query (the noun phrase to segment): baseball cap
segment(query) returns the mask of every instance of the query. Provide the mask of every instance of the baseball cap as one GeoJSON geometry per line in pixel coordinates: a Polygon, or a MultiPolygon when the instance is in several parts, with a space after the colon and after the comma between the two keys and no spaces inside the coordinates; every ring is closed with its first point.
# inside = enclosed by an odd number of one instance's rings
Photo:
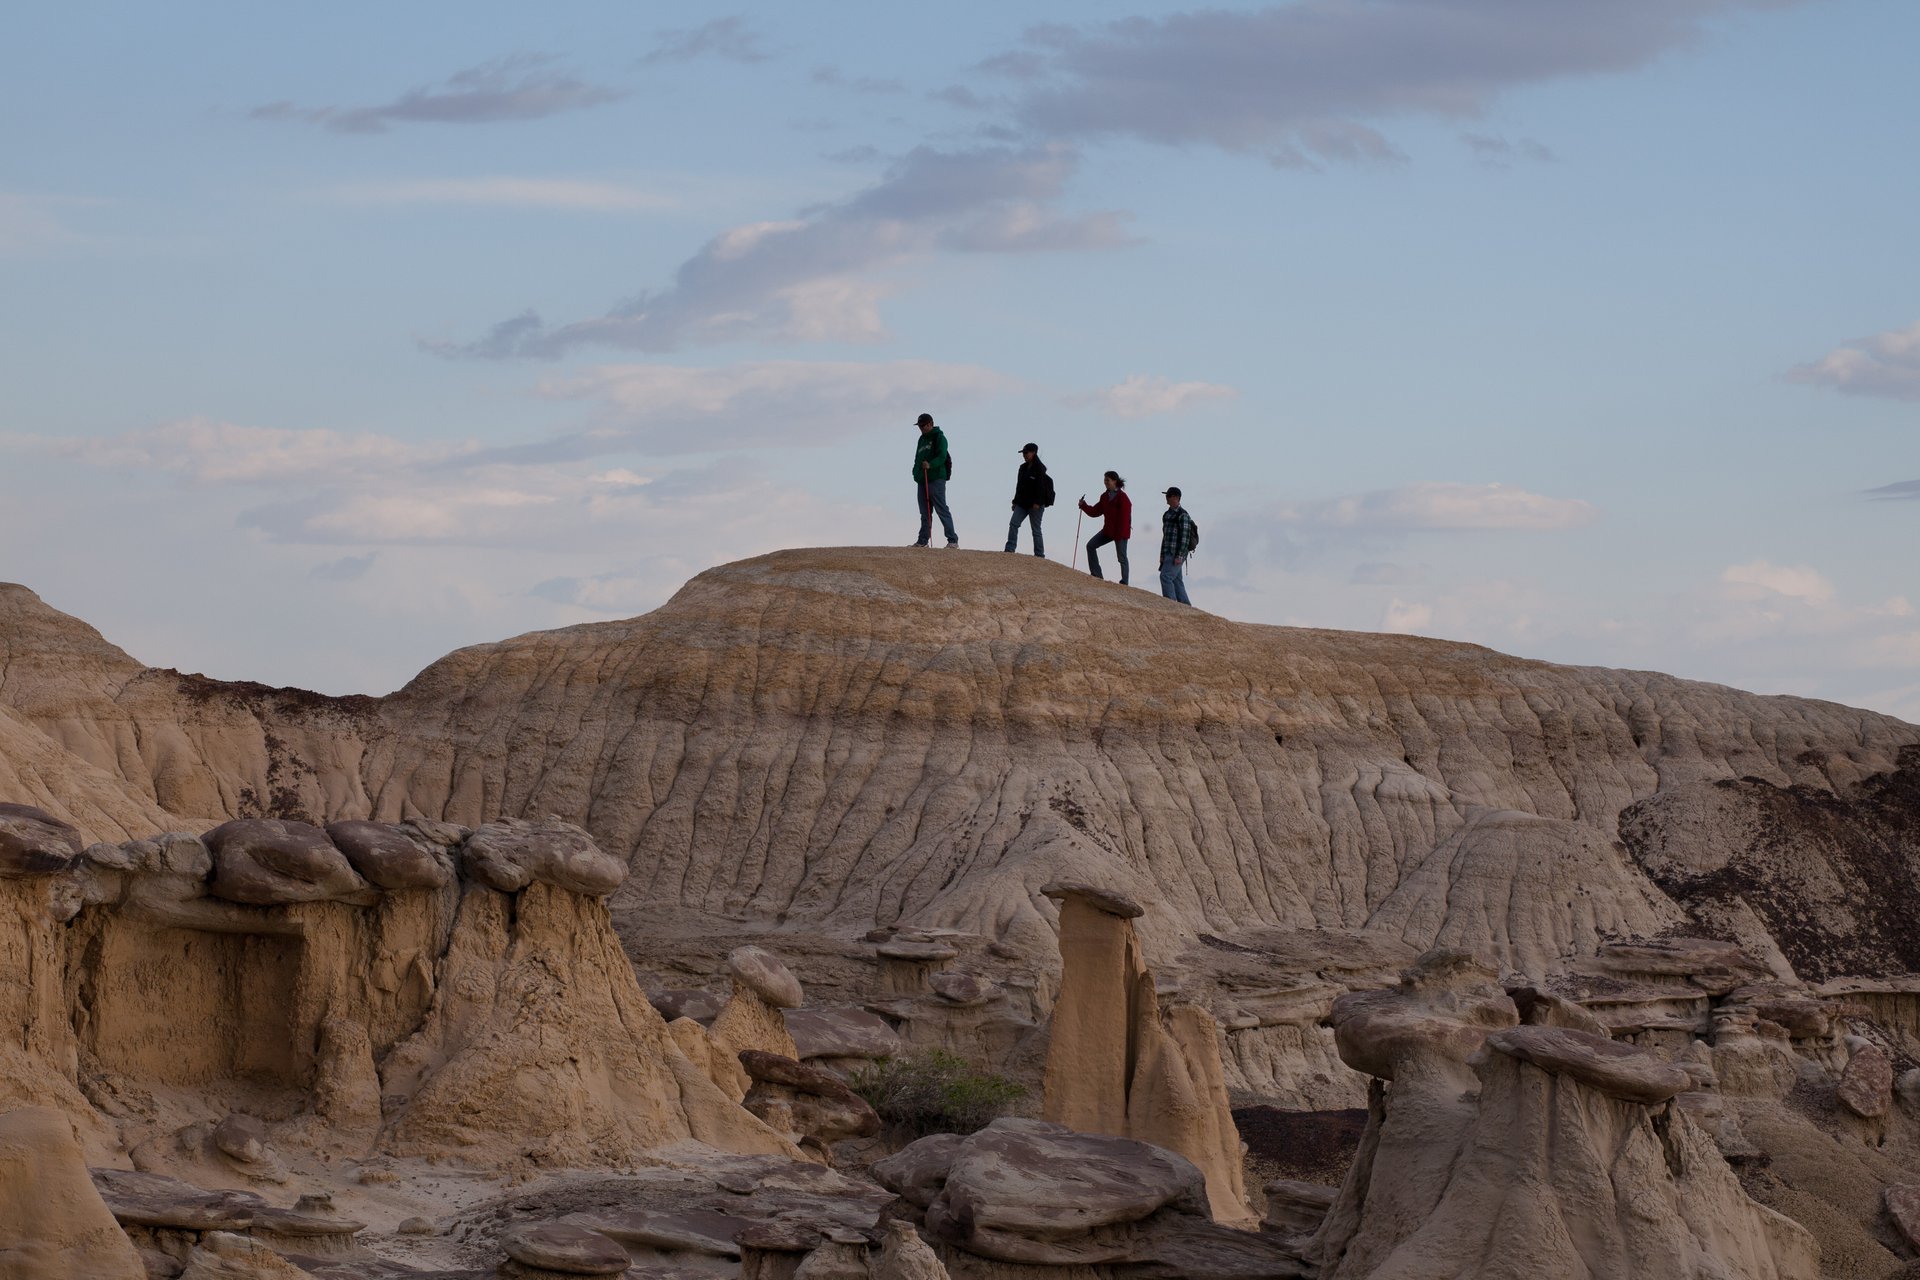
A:
{"type": "Polygon", "coordinates": [[[1023,446],[1020,452],[1023,454],[1027,452],[1038,452],[1038,447],[1036,443],[1029,442],[1023,446]]]}
{"type": "Polygon", "coordinates": [[[1162,491],[1164,496],[1181,497],[1182,493],[1179,487],[1171,487],[1162,491]]]}
{"type": "Polygon", "coordinates": [[[932,425],[934,422],[932,415],[927,413],[922,413],[918,417],[914,425],[919,426],[932,425]]]}

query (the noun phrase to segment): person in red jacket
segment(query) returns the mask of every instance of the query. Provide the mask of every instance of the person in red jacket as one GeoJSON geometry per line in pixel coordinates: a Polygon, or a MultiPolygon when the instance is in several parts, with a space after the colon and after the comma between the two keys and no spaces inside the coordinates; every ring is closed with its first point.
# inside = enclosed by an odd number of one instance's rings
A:
{"type": "Polygon", "coordinates": [[[1129,585],[1128,543],[1131,530],[1131,500],[1125,492],[1125,480],[1116,472],[1108,469],[1104,476],[1104,492],[1094,504],[1088,504],[1083,495],[1079,501],[1079,507],[1086,515],[1103,517],[1103,527],[1086,543],[1090,573],[1096,578],[1104,578],[1097,555],[1097,548],[1113,543],[1119,560],[1121,585],[1129,585]]]}

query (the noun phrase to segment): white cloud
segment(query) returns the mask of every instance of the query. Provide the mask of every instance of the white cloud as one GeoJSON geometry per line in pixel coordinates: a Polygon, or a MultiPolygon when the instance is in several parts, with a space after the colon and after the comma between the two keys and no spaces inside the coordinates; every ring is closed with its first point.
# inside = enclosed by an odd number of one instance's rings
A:
{"type": "Polygon", "coordinates": [[[428,342],[427,349],[453,356],[556,358],[580,346],[598,345],[661,353],[689,344],[757,339],[870,342],[885,336],[877,305],[892,286],[879,276],[935,254],[1048,252],[1113,248],[1131,243],[1116,212],[1064,216],[1054,209],[1080,159],[1072,147],[1051,145],[950,150],[921,145],[897,160],[879,182],[842,201],[812,209],[800,218],[750,223],[721,232],[678,268],[670,285],[645,291],[606,314],[550,329],[533,311],[499,322],[481,339],[468,343],[428,342]]]}
{"type": "Polygon", "coordinates": [[[1720,579],[1722,583],[1735,589],[1732,598],[1748,600],[1763,599],[1768,593],[1820,606],[1830,604],[1836,595],[1833,584],[1810,566],[1778,566],[1765,560],[1756,560],[1749,563],[1730,566],[1723,570],[1720,579]]]}
{"type": "Polygon", "coordinates": [[[399,123],[481,124],[538,119],[615,102],[626,96],[625,91],[594,84],[559,68],[552,57],[536,54],[514,54],[457,72],[440,85],[414,88],[385,103],[354,107],[340,106],[304,107],[283,100],[255,107],[248,113],[253,119],[302,121],[345,134],[377,134],[399,123]]]}
{"type": "Polygon", "coordinates": [[[1568,529],[1593,522],[1599,510],[1583,500],[1554,498],[1496,482],[1476,485],[1444,482],[1420,482],[1393,489],[1368,492],[1319,502],[1284,506],[1272,515],[1279,523],[1326,531],[1382,532],[1485,531],[1548,531],[1568,529]]]}
{"type": "Polygon", "coordinates": [[[1385,632],[1406,634],[1424,632],[1433,622],[1433,609],[1424,603],[1408,603],[1394,597],[1385,610],[1381,626],[1385,632]]]}
{"type": "Polygon", "coordinates": [[[1846,394],[1911,401],[1920,399],[1920,321],[1903,329],[1890,330],[1840,346],[1818,360],[1796,366],[1785,375],[1788,381],[1834,389],[1846,394]]]}
{"type": "Polygon", "coordinates": [[[373,433],[344,433],[322,429],[289,429],[256,427],[197,417],[100,437],[58,438],[26,436],[13,438],[47,454],[102,468],[158,471],[205,483],[267,483],[351,476],[372,469],[393,469],[447,460],[472,449],[472,444],[434,443],[417,444],[373,433]]]}
{"type": "Polygon", "coordinates": [[[1230,386],[1199,381],[1174,382],[1165,377],[1133,374],[1114,385],[1099,391],[1068,397],[1064,403],[1077,407],[1094,407],[1118,417],[1132,419],[1174,412],[1196,404],[1228,400],[1237,397],[1238,391],[1230,386]]]}
{"type": "Polygon", "coordinates": [[[676,208],[683,202],[677,197],[658,190],[626,184],[593,180],[503,176],[406,180],[349,184],[329,189],[329,197],[350,203],[399,205],[434,204],[539,208],[588,212],[645,212],[676,208]]]}

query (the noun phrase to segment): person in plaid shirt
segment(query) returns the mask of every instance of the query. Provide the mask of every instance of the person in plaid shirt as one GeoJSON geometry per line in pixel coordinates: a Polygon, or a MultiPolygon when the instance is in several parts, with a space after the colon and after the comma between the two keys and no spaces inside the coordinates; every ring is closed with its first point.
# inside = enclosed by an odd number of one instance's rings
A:
{"type": "Polygon", "coordinates": [[[1163,597],[1191,605],[1184,585],[1183,568],[1186,558],[1197,548],[1199,537],[1195,521],[1181,506],[1181,490],[1176,486],[1163,491],[1168,507],[1162,518],[1163,531],[1160,561],[1160,572],[1163,597]]]}

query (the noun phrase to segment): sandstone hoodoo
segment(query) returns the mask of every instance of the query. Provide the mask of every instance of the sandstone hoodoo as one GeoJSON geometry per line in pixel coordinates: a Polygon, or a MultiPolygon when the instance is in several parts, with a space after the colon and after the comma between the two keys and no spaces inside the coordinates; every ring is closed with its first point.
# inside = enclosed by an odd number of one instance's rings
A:
{"type": "Polygon", "coordinates": [[[0,1277],[607,1275],[1418,1279],[1481,1276],[1851,1280],[1911,1273],[1920,1211],[1920,728],[1863,711],[1638,673],[1556,667],[1435,640],[1240,625],[1026,557],[840,549],[780,553],[706,572],[653,614],[461,649],[386,698],[334,698],[150,669],[18,586],[0,591],[0,1277]]]}

